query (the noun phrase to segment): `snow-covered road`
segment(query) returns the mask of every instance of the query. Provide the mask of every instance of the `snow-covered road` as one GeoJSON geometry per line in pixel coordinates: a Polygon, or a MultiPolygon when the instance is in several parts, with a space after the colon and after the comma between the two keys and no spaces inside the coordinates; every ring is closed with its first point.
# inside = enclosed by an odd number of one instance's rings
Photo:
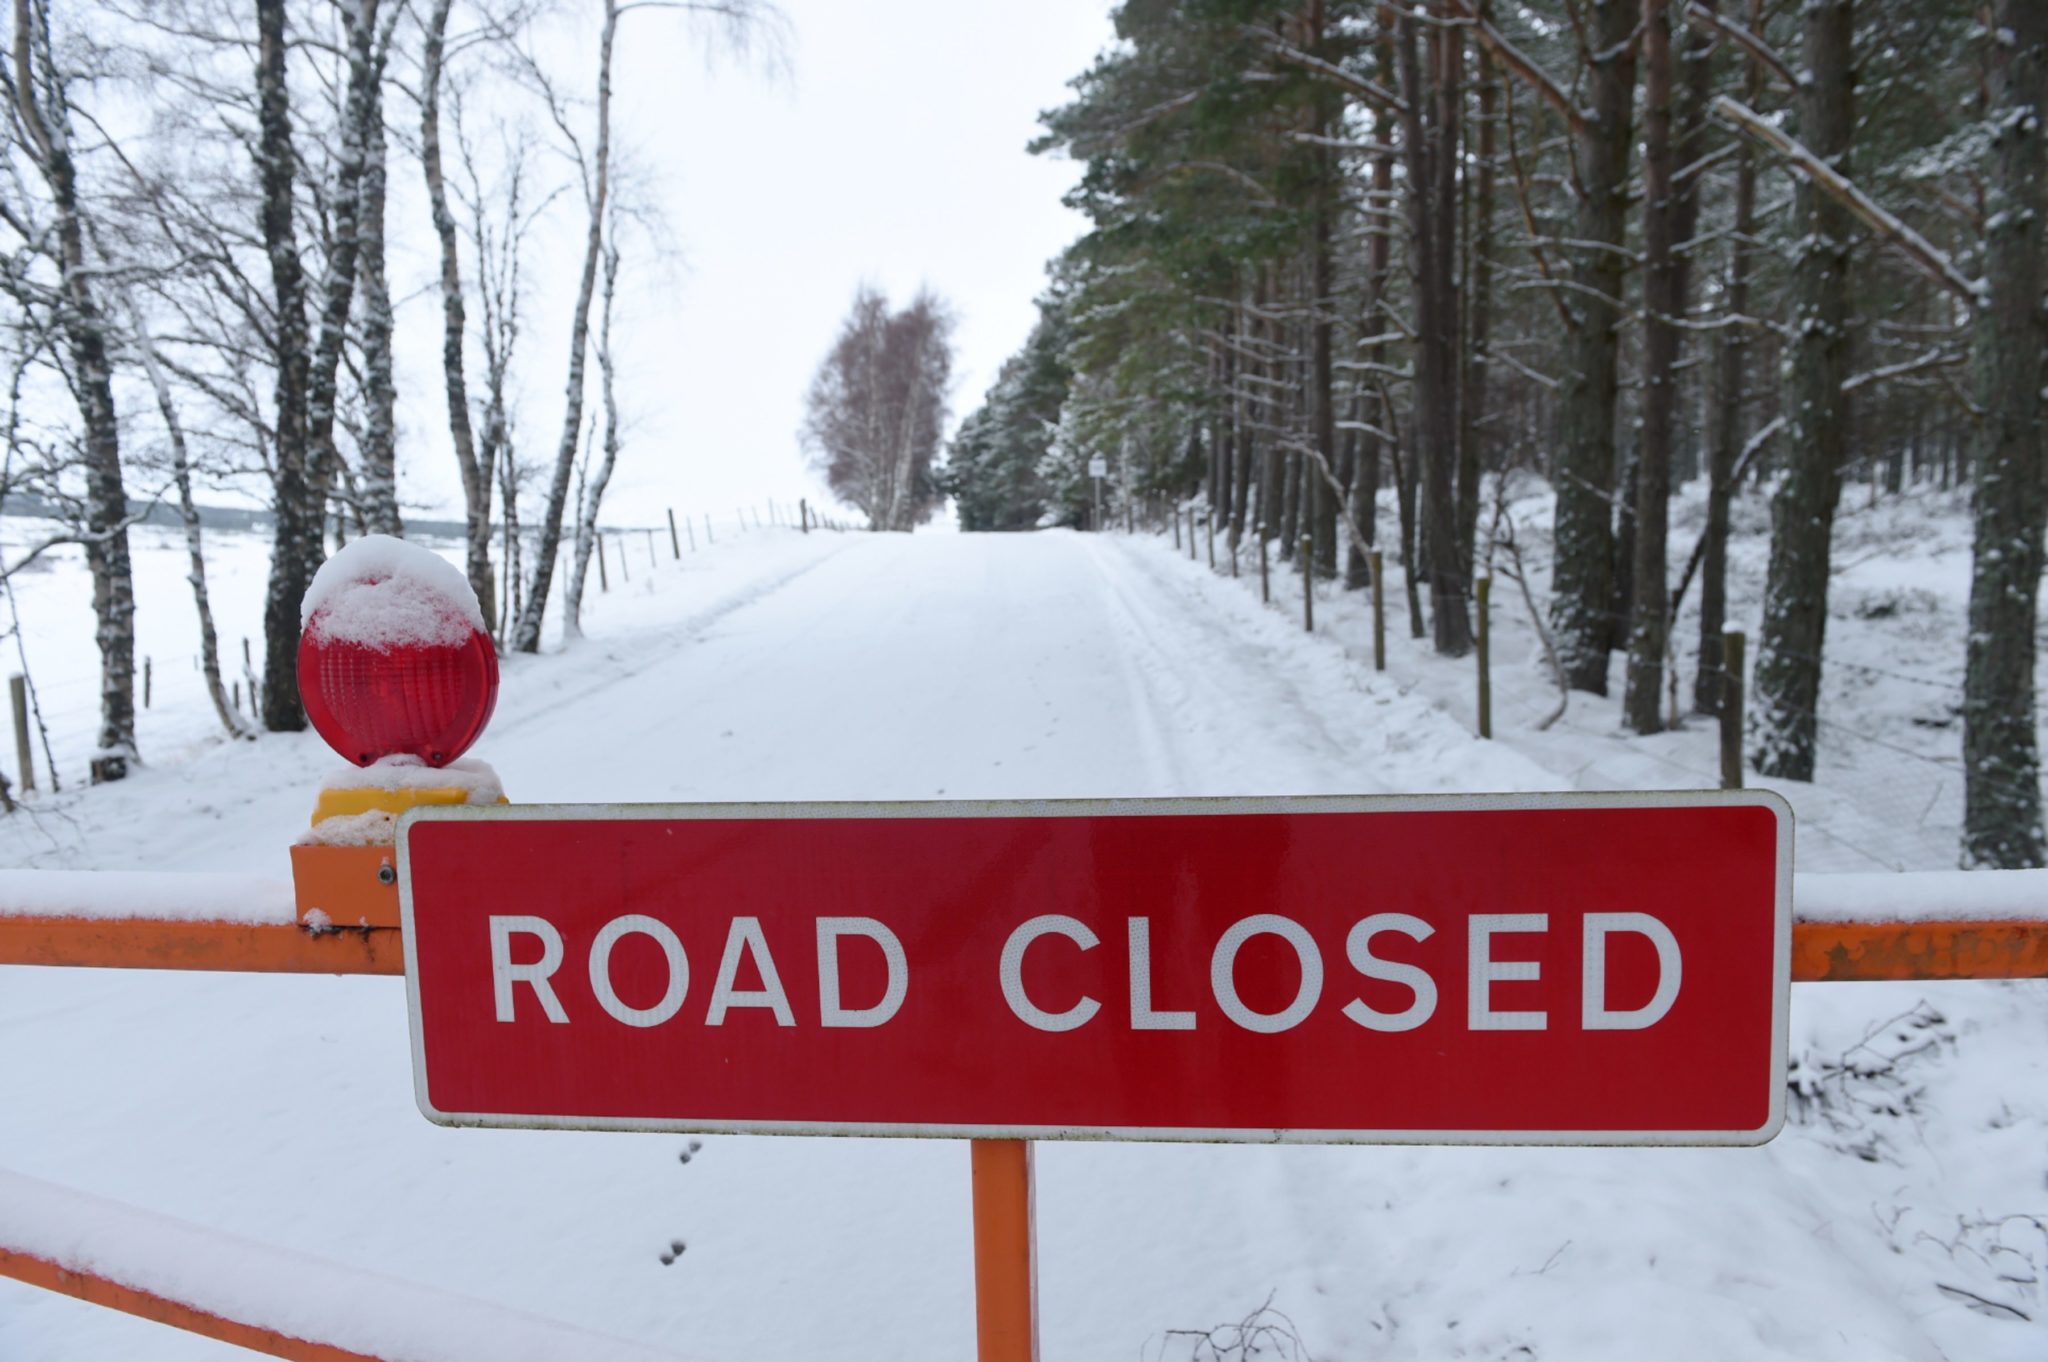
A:
{"type": "MultiPolygon", "coordinates": [[[[1800,990],[1794,1054],[1848,1051],[1878,1019],[1933,998],[1941,1019],[1900,1023],[1949,1061],[1912,1077],[1921,1097],[1842,1079],[1822,1119],[1759,1151],[1493,1150],[1056,1145],[1039,1153],[1042,1306],[1048,1359],[1187,1357],[1192,1343],[1166,1331],[1217,1326],[1272,1300],[1317,1358],[2014,1359],[2048,1353],[2041,1326],[1973,1308],[1940,1285],[1992,1293],[1998,1234],[1959,1222],[2042,1211],[2044,1089],[2038,989],[1969,986],[1800,990]]],[[[250,978],[0,969],[0,1167],[711,1359],[958,1359],[972,1346],[966,1149],[917,1141],[705,1138],[438,1130],[413,1110],[402,986],[394,979],[250,978]]],[[[1461,722],[1153,541],[1051,535],[760,536],[640,577],[592,607],[589,638],[564,654],[509,664],[499,716],[480,746],[516,800],[645,801],[1310,793],[1557,788],[1561,778],[1503,745],[1476,743],[1461,722]]],[[[269,738],[252,748],[214,747],[0,828],[0,863],[279,874],[329,756],[311,739],[269,738]]],[[[239,1357],[241,1353],[0,1282],[0,1360],[239,1357]]],[[[2038,1224],[2027,1261],[2048,1265],[2038,1224]]]]}
{"type": "Polygon", "coordinates": [[[1524,787],[1547,778],[1532,765],[1477,745],[1443,713],[1390,687],[1363,688],[1336,657],[1321,674],[1295,675],[1294,631],[1244,603],[1224,617],[1173,562],[1113,541],[1063,533],[1032,536],[863,536],[833,541],[829,560],[776,580],[773,589],[640,642],[598,686],[568,681],[547,701],[495,726],[484,747],[518,796],[612,801],[1165,795],[1524,787]],[[1274,630],[1263,647],[1236,631],[1248,618],[1274,630]]]}

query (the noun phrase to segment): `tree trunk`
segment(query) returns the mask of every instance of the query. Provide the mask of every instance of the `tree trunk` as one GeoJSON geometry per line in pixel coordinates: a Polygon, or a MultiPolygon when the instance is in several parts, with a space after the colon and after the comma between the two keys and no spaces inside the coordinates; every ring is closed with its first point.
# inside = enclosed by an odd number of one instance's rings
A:
{"type": "MultiPolygon", "coordinates": [[[[498,618],[490,560],[491,470],[479,462],[467,396],[464,352],[466,312],[461,279],[456,221],[449,207],[440,140],[440,96],[445,54],[445,35],[453,0],[436,0],[425,25],[421,83],[421,159],[440,256],[440,286],[443,305],[442,369],[449,427],[464,496],[466,537],[466,573],[487,621],[498,618]]],[[[508,560],[506,582],[513,581],[508,560]]]]}
{"type": "MultiPolygon", "coordinates": [[[[1487,405],[1492,291],[1493,214],[1499,86],[1499,77],[1491,52],[1481,45],[1477,54],[1478,89],[1474,186],[1469,198],[1467,257],[1467,287],[1463,292],[1467,326],[1459,388],[1458,541],[1462,579],[1469,581],[1473,578],[1481,485],[1487,461],[1482,457],[1485,443],[1481,428],[1487,405]]],[[[1480,13],[1490,20],[1492,0],[1481,0],[1480,13]]]]}
{"type": "Polygon", "coordinates": [[[365,125],[365,158],[361,236],[363,300],[363,385],[366,410],[361,450],[363,494],[361,512],[365,531],[397,536],[403,533],[396,486],[395,388],[392,347],[394,319],[386,269],[386,227],[387,141],[382,102],[383,79],[395,26],[387,22],[377,44],[365,125]]]}
{"type": "MultiPolygon", "coordinates": [[[[1335,469],[1338,457],[1332,353],[1334,292],[1331,236],[1337,208],[1335,156],[1326,145],[1317,151],[1316,209],[1312,244],[1310,361],[1312,440],[1326,467],[1335,469]]],[[[1337,498],[1318,473],[1303,469],[1314,558],[1303,570],[1326,577],[1336,575],[1337,498]]],[[[1324,99],[1325,112],[1318,118],[1318,131],[1333,130],[1324,99]]]]}
{"type": "Polygon", "coordinates": [[[513,644],[518,651],[536,654],[540,649],[542,621],[560,543],[563,518],[580,435],[586,358],[589,345],[589,318],[600,257],[608,188],[612,54],[620,13],[619,0],[604,0],[605,20],[601,35],[597,112],[598,130],[592,166],[585,254],[572,321],[564,413],[555,466],[541,525],[532,578],[513,644]]]}
{"type": "Polygon", "coordinates": [[[1594,53],[1587,80],[1590,107],[1572,142],[1580,194],[1571,273],[1577,287],[1564,296],[1568,316],[1557,405],[1555,545],[1551,614],[1560,654],[1572,688],[1605,695],[1609,653],[1615,640],[1612,600],[1614,573],[1615,420],[1618,388],[1617,331],[1626,260],[1624,251],[1635,73],[1634,31],[1640,14],[1634,6],[1611,0],[1591,7],[1587,40],[1594,53]]]}
{"type": "Polygon", "coordinates": [[[134,689],[134,594],[127,529],[128,511],[120,456],[118,411],[114,399],[106,319],[90,281],[96,271],[87,256],[69,119],[60,81],[38,82],[36,53],[44,64],[52,60],[47,31],[38,31],[28,0],[15,0],[14,91],[19,118],[32,143],[31,154],[48,188],[56,217],[57,258],[62,296],[61,328],[70,359],[69,379],[83,427],[81,445],[85,478],[85,554],[91,577],[96,641],[101,658],[100,729],[89,772],[94,783],[123,779],[136,755],[134,689]],[[55,90],[55,102],[46,112],[35,99],[38,87],[55,90]]]}
{"type": "MultiPolygon", "coordinates": [[[[1237,451],[1237,425],[1232,399],[1236,378],[1236,357],[1232,344],[1235,338],[1233,334],[1220,349],[1216,362],[1217,396],[1214,419],[1216,434],[1212,442],[1217,462],[1216,486],[1212,495],[1217,504],[1212,513],[1219,517],[1218,524],[1225,532],[1227,544],[1235,546],[1239,509],[1235,503],[1237,451]]],[[[1234,328],[1235,311],[1233,307],[1232,324],[1234,328]]]]}
{"type": "Polygon", "coordinates": [[[604,419],[603,456],[595,475],[582,490],[576,527],[575,547],[563,616],[565,636],[581,637],[580,608],[590,557],[596,543],[600,507],[616,462],[621,437],[614,382],[615,370],[611,340],[611,327],[619,258],[616,237],[606,245],[603,263],[602,296],[597,348],[604,419]]]}
{"type": "MultiPolygon", "coordinates": [[[[1839,498],[1849,412],[1844,386],[1849,364],[1849,251],[1854,223],[1849,210],[1802,175],[1797,183],[1799,258],[1793,270],[1793,328],[1796,338],[1788,395],[1791,427],[1785,473],[1772,505],[1773,534],[1751,707],[1753,764],[1761,775],[1783,779],[1813,779],[1833,520],[1839,498]]],[[[1852,12],[1851,0],[1809,0],[1805,7],[1804,63],[1807,73],[1800,114],[1801,139],[1815,154],[1845,174],[1853,129],[1852,12]]]]}
{"type": "Polygon", "coordinates": [[[1456,245],[1459,75],[1462,64],[1462,30],[1449,25],[1430,30],[1431,80],[1425,89],[1417,49],[1417,20],[1403,16],[1399,38],[1404,101],[1404,141],[1407,161],[1410,252],[1417,312],[1415,446],[1422,501],[1421,530],[1426,539],[1434,649],[1442,656],[1462,656],[1472,649],[1471,626],[1465,599],[1466,581],[1460,569],[1455,480],[1458,458],[1456,245]]]}
{"type": "Polygon", "coordinates": [[[1271,357],[1275,347],[1274,326],[1265,311],[1273,301],[1272,267],[1261,266],[1254,289],[1252,321],[1253,349],[1258,358],[1250,363],[1252,383],[1246,397],[1248,418],[1257,450],[1257,475],[1258,495],[1255,526],[1259,539],[1269,539],[1277,532],[1282,474],[1277,442],[1272,433],[1279,423],[1279,407],[1272,395],[1275,366],[1271,357]]]}
{"type": "Polygon", "coordinates": [[[272,341],[275,359],[273,479],[273,550],[264,608],[265,681],[262,699],[262,726],[272,731],[298,731],[307,724],[295,681],[301,600],[323,555],[324,503],[309,478],[307,440],[308,337],[304,276],[299,258],[293,213],[293,190],[298,167],[292,137],[286,67],[285,0],[256,0],[259,33],[257,161],[261,184],[260,226],[271,274],[275,320],[272,341]]]}
{"type": "Polygon", "coordinates": [[[1684,310],[1683,283],[1674,251],[1677,215],[1672,117],[1673,66],[1670,14],[1666,0],[1643,0],[1644,163],[1644,388],[1635,492],[1635,527],[1629,645],[1623,704],[1624,722],[1637,733],[1651,734],[1664,729],[1662,698],[1668,610],[1668,509],[1680,334],[1677,322],[1684,310]]]}
{"type": "Polygon", "coordinates": [[[1416,479],[1412,449],[1405,454],[1399,441],[1389,444],[1396,484],[1397,523],[1400,540],[1400,555],[1412,638],[1421,639],[1427,631],[1420,596],[1417,564],[1418,528],[1416,521],[1416,479]]]}
{"type": "Polygon", "coordinates": [[[2044,117],[2048,117],[2048,10],[2035,0],[1997,0],[1991,49],[1993,156],[1984,244],[1985,293],[1978,307],[1974,338],[1975,391],[1984,416],[1976,431],[1975,533],[1964,705],[1966,813],[1961,862],[1968,867],[2041,867],[2048,852],[2043,826],[2036,720],[2036,639],[2039,582],[2043,568],[2044,463],[2042,442],[2043,328],[2041,315],[2043,230],[2044,117]]]}
{"type": "MultiPolygon", "coordinates": [[[[1229,542],[1234,555],[1242,543],[1246,531],[1251,525],[1249,504],[1252,486],[1254,435],[1251,428],[1250,409],[1238,368],[1243,362],[1233,349],[1229,363],[1229,390],[1226,398],[1233,435],[1233,462],[1234,488],[1229,542]]],[[[1234,345],[1242,345],[1246,335],[1244,311],[1241,305],[1233,309],[1231,337],[1234,345]]]]}
{"type": "MultiPolygon", "coordinates": [[[[1382,309],[1391,268],[1391,231],[1386,216],[1393,201],[1393,143],[1395,120],[1391,111],[1382,104],[1374,109],[1373,140],[1381,149],[1373,155],[1366,250],[1366,274],[1360,324],[1363,335],[1378,336],[1388,328],[1382,309]]],[[[1369,536],[1365,545],[1354,544],[1346,584],[1363,587],[1369,584],[1369,565],[1366,554],[1375,531],[1382,456],[1380,435],[1366,430],[1359,445],[1359,467],[1352,481],[1352,496],[1358,520],[1369,536]]],[[[1384,10],[1379,14],[1376,53],[1378,82],[1384,87],[1393,84],[1392,22],[1384,10]]],[[[1385,363],[1386,345],[1376,341],[1365,348],[1364,359],[1373,364],[1385,363]]],[[[1391,416],[1383,402],[1373,407],[1372,425],[1390,430],[1391,416]]],[[[1361,420],[1366,412],[1365,385],[1360,383],[1358,405],[1361,420]]],[[[1375,384],[1373,392],[1385,391],[1375,384]]]]}
{"type": "MultiPolygon", "coordinates": [[[[1699,656],[1694,705],[1701,713],[1719,715],[1722,706],[1729,518],[1736,463],[1743,438],[1748,328],[1737,323],[1721,331],[1715,363],[1714,408],[1708,444],[1708,489],[1701,583],[1699,656]]],[[[1756,161],[1748,139],[1736,135],[1735,189],[1725,308],[1731,316],[1745,315],[1749,304],[1750,270],[1749,242],[1755,234],[1756,161]]],[[[1746,79],[1747,101],[1754,108],[1763,77],[1756,63],[1750,61],[1746,79]]],[[[1753,32],[1762,0],[1752,0],[1750,12],[1753,32]]]]}
{"type": "Polygon", "coordinates": [[[212,614],[203,545],[203,526],[192,495],[191,465],[184,430],[170,385],[163,370],[153,338],[131,297],[125,301],[134,345],[166,429],[179,512],[188,554],[187,580],[192,590],[200,632],[201,666],[204,684],[221,724],[231,738],[254,738],[256,734],[232,703],[221,673],[216,625],[212,614]]]}

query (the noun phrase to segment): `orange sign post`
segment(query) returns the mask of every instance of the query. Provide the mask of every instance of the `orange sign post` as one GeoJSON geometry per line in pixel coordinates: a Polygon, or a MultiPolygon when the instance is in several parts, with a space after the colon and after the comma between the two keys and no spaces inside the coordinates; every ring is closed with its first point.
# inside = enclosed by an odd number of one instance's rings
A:
{"type": "Polygon", "coordinates": [[[1032,1145],[1024,1140],[976,1140],[971,1143],[978,1362],[1038,1362],[1033,1165],[1032,1145]]]}

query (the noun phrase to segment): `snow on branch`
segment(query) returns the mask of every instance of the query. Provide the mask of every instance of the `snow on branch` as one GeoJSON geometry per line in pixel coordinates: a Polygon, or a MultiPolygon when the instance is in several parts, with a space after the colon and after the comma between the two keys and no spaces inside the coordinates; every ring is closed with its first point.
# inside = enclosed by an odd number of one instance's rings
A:
{"type": "Polygon", "coordinates": [[[1246,26],[1246,35],[1261,43],[1272,56],[1284,63],[1298,67],[1339,87],[1367,102],[1397,113],[1406,113],[1407,105],[1397,94],[1376,82],[1347,70],[1341,66],[1292,46],[1269,31],[1253,26],[1246,26]]]}
{"type": "Polygon", "coordinates": [[[1334,137],[1296,130],[1286,133],[1287,140],[1302,145],[1325,147],[1341,151],[1370,153],[1376,155],[1398,155],[1399,148],[1376,141],[1334,137]]]}
{"type": "Polygon", "coordinates": [[[1449,7],[1471,26],[1479,39],[1500,62],[1525,82],[1562,114],[1575,134],[1583,131],[1589,115],[1572,100],[1568,91],[1533,59],[1519,49],[1489,20],[1483,17],[1470,0],[1448,0],[1449,7]]]}
{"type": "Polygon", "coordinates": [[[1984,283],[1965,275],[1952,259],[1801,143],[1739,101],[1722,94],[1710,106],[1711,113],[1783,158],[1817,187],[1838,200],[1860,220],[1926,274],[1974,308],[1983,301],[1984,283]]]}
{"type": "Polygon", "coordinates": [[[1685,0],[1682,9],[1684,19],[1697,29],[1730,42],[1742,50],[1788,89],[1799,89],[1802,83],[1795,73],[1761,37],[1733,20],[1724,17],[1694,0],[1685,0]]]}
{"type": "Polygon", "coordinates": [[[1842,382],[1842,392],[1849,393],[1870,385],[1935,369],[1956,366],[1967,362],[1967,354],[1953,349],[1942,349],[1924,353],[1910,359],[1864,371],[1842,382]]]}
{"type": "Polygon", "coordinates": [[[1561,386],[1561,380],[1537,371],[1505,351],[1493,350],[1488,353],[1488,358],[1499,361],[1525,378],[1547,389],[1555,390],[1561,386]]]}

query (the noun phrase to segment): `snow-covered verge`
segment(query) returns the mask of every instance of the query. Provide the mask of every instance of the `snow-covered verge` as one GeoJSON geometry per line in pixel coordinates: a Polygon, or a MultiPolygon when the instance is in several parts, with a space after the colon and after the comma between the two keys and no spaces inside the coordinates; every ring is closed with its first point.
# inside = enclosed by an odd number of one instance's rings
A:
{"type": "MultiPolygon", "coordinates": [[[[1815,783],[1746,778],[1789,799],[1798,818],[1798,866],[1807,871],[1935,870],[1957,866],[1963,803],[1960,713],[1969,585],[1971,529],[1967,492],[1920,489],[1873,499],[1855,485],[1845,492],[1835,532],[1815,783]]],[[[1718,721],[1691,713],[1699,628],[1699,585],[1691,584],[1674,628],[1680,723],[1671,731],[1645,738],[1626,731],[1619,715],[1625,657],[1612,656],[1608,698],[1573,693],[1566,716],[1545,732],[1535,726],[1556,707],[1557,693],[1515,583],[1497,574],[1491,599],[1493,740],[1557,776],[1568,789],[1714,788],[1719,785],[1718,721]]],[[[1425,695],[1473,733],[1477,700],[1475,662],[1437,658],[1427,638],[1411,638],[1402,571],[1395,553],[1395,512],[1388,492],[1378,518],[1387,560],[1387,679],[1399,693],[1425,695]]],[[[1732,503],[1727,625],[1748,632],[1754,661],[1769,543],[1769,492],[1751,486],[1732,503]]],[[[1549,599],[1551,493],[1542,481],[1521,473],[1511,483],[1508,513],[1539,606],[1549,599]]],[[[1256,550],[1247,542],[1236,581],[1229,581],[1227,550],[1219,537],[1217,574],[1174,551],[1170,537],[1149,534],[1126,546],[1155,562],[1177,558],[1180,585],[1218,603],[1229,594],[1259,602],[1256,550]]],[[[1323,583],[1316,604],[1317,635],[1367,672],[1371,666],[1370,604],[1364,593],[1323,583]]],[[[1671,579],[1677,581],[1704,525],[1704,483],[1695,479],[1674,492],[1670,539],[1671,579]]],[[[1292,565],[1273,563],[1271,614],[1300,631],[1301,582],[1292,565]]],[[[1482,506],[1480,530],[1485,537],[1494,512],[1482,506]]]]}
{"type": "MultiPolygon", "coordinates": [[[[1794,989],[1792,1121],[1762,1150],[1393,1149],[1050,1144],[1039,1149],[1040,1295],[1047,1357],[1206,1359],[1204,1332],[1271,1305],[1318,1359],[1744,1362],[2016,1362],[2048,1355],[2048,1062],[2040,984],[1805,985],[1794,989]]],[[[1307,638],[1293,614],[1151,542],[1055,535],[758,537],[597,599],[585,644],[508,667],[499,717],[479,746],[517,800],[698,800],[1250,794],[1591,787],[1603,761],[1640,773],[1664,769],[1583,703],[1577,767],[1498,700],[1496,743],[1471,739],[1464,665],[1440,667],[1400,636],[1393,675],[1372,674],[1365,635],[1333,600],[1307,638]]],[[[967,1151],[956,1143],[451,1130],[428,1126],[413,1105],[403,992],[397,981],[0,969],[0,1166],[231,1233],[695,1355],[755,1359],[954,1358],[973,1346],[967,1151]]],[[[201,741],[117,787],[38,802],[33,816],[0,821],[0,864],[279,875],[332,758],[309,736],[246,745],[201,741]]],[[[223,1359],[236,1353],[77,1303],[0,1283],[0,1357],[223,1359]]]]}

